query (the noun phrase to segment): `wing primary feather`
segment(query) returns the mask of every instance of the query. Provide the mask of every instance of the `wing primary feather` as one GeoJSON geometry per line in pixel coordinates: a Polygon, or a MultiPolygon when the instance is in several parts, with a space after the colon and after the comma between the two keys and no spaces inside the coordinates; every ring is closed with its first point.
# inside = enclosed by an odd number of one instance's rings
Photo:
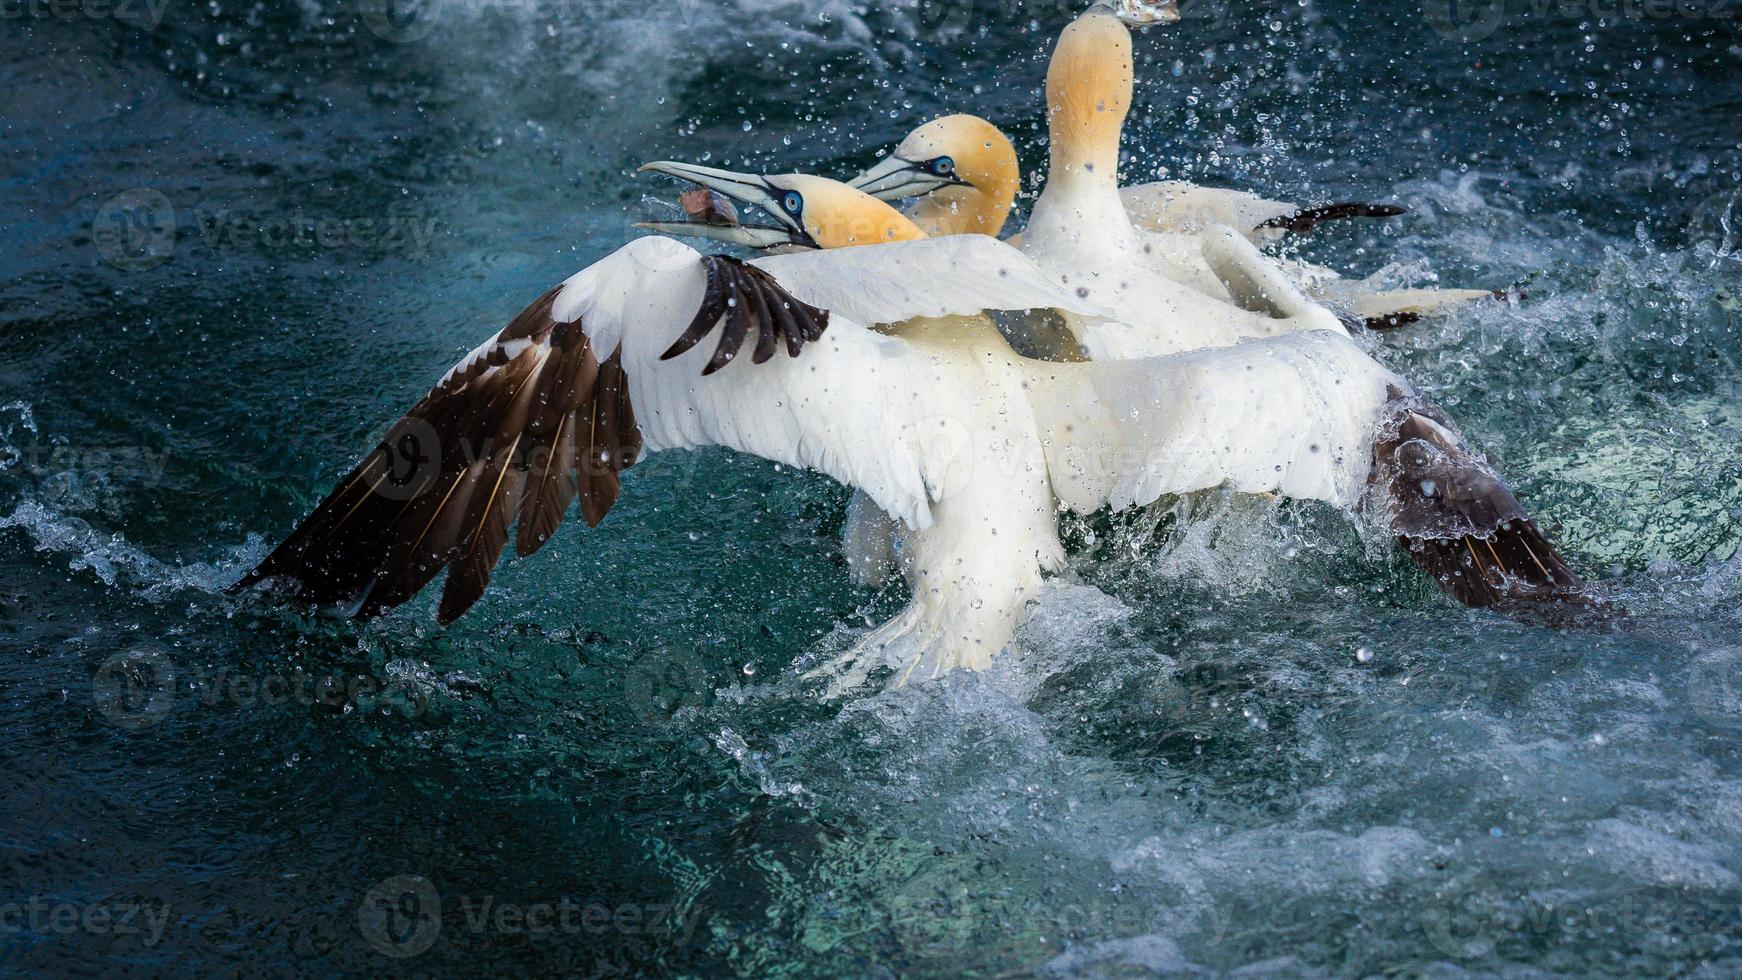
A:
{"type": "Polygon", "coordinates": [[[779,334],[785,343],[789,356],[797,357],[807,337],[794,315],[793,300],[784,295],[776,294],[770,302],[770,310],[779,334]]]}
{"type": "Polygon", "coordinates": [[[534,459],[529,471],[525,493],[521,503],[516,540],[517,556],[526,557],[536,552],[550,538],[576,493],[574,473],[574,414],[570,412],[559,419],[554,436],[544,448],[542,458],[534,459]]]}
{"type": "Polygon", "coordinates": [[[492,451],[486,463],[481,487],[487,481],[487,489],[467,506],[465,523],[470,529],[459,547],[459,556],[450,564],[436,618],[442,626],[453,622],[482,596],[507,540],[507,529],[515,517],[512,504],[519,494],[510,481],[522,478],[512,461],[521,439],[517,436],[504,448],[492,451]],[[504,492],[506,487],[516,492],[504,492]]]}
{"type": "Polygon", "coordinates": [[[1437,407],[1395,385],[1390,388],[1387,415],[1374,446],[1373,487],[1383,493],[1392,531],[1405,552],[1446,591],[1465,604],[1476,607],[1563,604],[1584,606],[1596,604],[1583,580],[1568,566],[1495,472],[1469,449],[1461,435],[1437,407]]]}
{"type": "MultiPolygon", "coordinates": [[[[294,597],[350,615],[371,617],[411,599],[445,569],[448,573],[436,615],[445,625],[482,597],[514,525],[517,554],[529,555],[550,539],[572,502],[590,527],[602,521],[621,493],[620,473],[638,460],[643,446],[620,349],[601,362],[579,319],[556,321],[552,310],[564,287],[556,287],[519,314],[497,336],[448,372],[280,545],[231,589],[270,579],[285,581],[294,597]],[[399,480],[400,463],[410,463],[410,474],[399,480]]],[[[728,256],[705,257],[706,287],[696,316],[664,357],[681,355],[723,323],[721,343],[705,374],[731,361],[755,328],[757,361],[773,357],[783,337],[792,357],[827,328],[828,312],[798,301],[771,275],[728,256]]]]}
{"type": "Polygon", "coordinates": [[[551,337],[555,353],[547,361],[544,369],[552,379],[534,440],[524,451],[529,471],[519,508],[520,516],[515,549],[521,558],[532,554],[550,538],[576,494],[576,439],[577,409],[597,381],[599,366],[578,322],[558,326],[551,337]]]}
{"type": "Polygon", "coordinates": [[[779,297],[768,295],[772,290],[756,279],[747,279],[745,294],[752,308],[751,312],[755,319],[757,328],[757,342],[751,361],[756,364],[766,363],[777,351],[777,327],[772,307],[778,305],[779,297]]]}
{"type": "Polygon", "coordinates": [[[1422,313],[1415,311],[1404,310],[1386,313],[1381,315],[1361,318],[1361,326],[1368,330],[1384,331],[1419,322],[1422,318],[1422,313]]]}
{"type": "Polygon", "coordinates": [[[690,350],[717,327],[721,328],[721,341],[701,373],[712,374],[735,358],[753,329],[758,339],[752,357],[753,363],[765,363],[778,349],[778,341],[784,336],[789,356],[797,357],[805,343],[819,339],[828,321],[828,312],[795,299],[770,273],[728,256],[717,255],[702,257],[707,279],[702,302],[694,318],[675,342],[661,355],[661,359],[672,359],[690,350]]]}
{"type": "Polygon", "coordinates": [[[748,300],[749,286],[734,276],[729,300],[719,343],[712,357],[702,371],[704,376],[714,373],[735,358],[749,333],[754,321],[754,313],[748,300]]]}
{"type": "Polygon", "coordinates": [[[448,576],[437,611],[438,621],[449,623],[481,597],[517,521],[516,551],[528,555],[548,540],[584,484],[589,492],[582,508],[590,524],[601,521],[620,491],[617,475],[639,456],[640,440],[619,355],[600,363],[579,321],[555,322],[550,311],[558,290],[551,290],[515,318],[494,339],[447,374],[270,555],[232,587],[238,589],[268,579],[285,582],[292,596],[327,609],[369,618],[412,598],[446,569],[448,576]],[[602,460],[596,480],[584,460],[593,455],[602,460]]]}
{"type": "Polygon", "coordinates": [[[661,360],[668,360],[682,355],[698,344],[727,313],[732,292],[732,281],[723,264],[727,259],[721,256],[707,256],[702,259],[706,273],[706,285],[701,303],[691,322],[677,339],[661,356],[661,360]]]}
{"type": "Polygon", "coordinates": [[[588,497],[583,500],[583,514],[590,528],[597,526],[614,504],[620,493],[621,486],[618,475],[627,464],[622,459],[626,449],[622,430],[625,378],[619,358],[615,355],[601,366],[599,388],[594,402],[595,434],[594,450],[588,457],[593,470],[588,497]]]}

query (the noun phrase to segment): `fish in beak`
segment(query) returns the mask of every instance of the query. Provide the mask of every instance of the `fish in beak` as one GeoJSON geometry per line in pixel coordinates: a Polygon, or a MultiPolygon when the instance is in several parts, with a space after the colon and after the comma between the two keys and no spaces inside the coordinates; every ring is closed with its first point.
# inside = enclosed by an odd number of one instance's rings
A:
{"type": "Polygon", "coordinates": [[[642,165],[639,171],[660,173],[679,178],[743,206],[755,207],[767,213],[776,223],[768,225],[745,224],[717,202],[686,191],[682,201],[687,220],[636,222],[634,227],[677,236],[706,238],[759,249],[769,249],[784,246],[812,249],[820,247],[803,225],[802,198],[779,184],[780,178],[741,173],[672,161],[658,161],[642,165]]]}
{"type": "Polygon", "coordinates": [[[941,156],[926,160],[915,160],[904,157],[898,149],[879,163],[866,170],[848,182],[849,186],[885,201],[893,201],[928,194],[947,186],[974,186],[959,176],[950,157],[941,156]]]}

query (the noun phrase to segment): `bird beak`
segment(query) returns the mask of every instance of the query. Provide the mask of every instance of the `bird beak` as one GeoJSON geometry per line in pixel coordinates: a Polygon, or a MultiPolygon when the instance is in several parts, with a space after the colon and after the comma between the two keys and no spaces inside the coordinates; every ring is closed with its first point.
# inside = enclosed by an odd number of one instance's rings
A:
{"type": "Polygon", "coordinates": [[[775,225],[720,224],[697,221],[637,222],[636,227],[668,234],[711,239],[761,249],[788,246],[816,249],[818,245],[799,220],[786,213],[779,203],[782,191],[762,176],[670,161],[657,161],[641,166],[640,171],[666,174],[719,193],[742,205],[757,207],[774,219],[775,225]]]}
{"type": "Polygon", "coordinates": [[[1130,28],[1141,29],[1163,24],[1170,24],[1179,21],[1181,16],[1176,0],[1100,0],[1096,5],[1108,8],[1124,23],[1130,28]]]}
{"type": "Polygon", "coordinates": [[[849,186],[887,202],[927,194],[947,186],[972,186],[970,182],[957,177],[953,172],[945,177],[933,173],[926,162],[910,161],[892,153],[881,162],[866,170],[848,182],[849,186]]]}

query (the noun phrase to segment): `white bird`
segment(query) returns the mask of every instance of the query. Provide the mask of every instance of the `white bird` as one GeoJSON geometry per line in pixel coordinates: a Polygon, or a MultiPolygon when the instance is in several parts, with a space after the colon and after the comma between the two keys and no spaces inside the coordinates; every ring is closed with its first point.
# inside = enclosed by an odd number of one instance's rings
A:
{"type": "MultiPolygon", "coordinates": [[[[1467,604],[1481,606],[1586,599],[1584,588],[1491,469],[1471,452],[1447,418],[1349,340],[1338,325],[1168,356],[1071,364],[1029,360],[1011,352],[988,317],[956,317],[945,327],[924,321],[878,328],[942,343],[947,336],[1018,368],[1046,455],[1050,484],[1062,507],[1083,511],[1140,506],[1165,496],[1218,487],[1324,501],[1352,512],[1366,506],[1390,528],[1412,558],[1447,591],[1467,604]]],[[[1224,234],[1211,239],[1206,258],[1233,292],[1262,303],[1293,288],[1250,260],[1251,244],[1224,234]]],[[[851,507],[845,541],[850,567],[863,581],[875,581],[892,523],[861,493],[851,507]]],[[[782,191],[771,178],[661,161],[642,168],[677,176],[746,203],[779,208],[782,191]]],[[[663,229],[764,247],[767,230],[673,224],[663,229]]],[[[1080,335],[1121,326],[1066,308],[1061,319],[1080,335]]],[[[909,225],[903,237],[919,238],[924,231],[909,225]]],[[[872,204],[836,212],[860,215],[872,204]]],[[[987,238],[968,234],[933,241],[987,238]]]]}
{"type": "MultiPolygon", "coordinates": [[[[1375,444],[1386,457],[1358,463],[1364,478],[1387,487],[1391,506],[1409,515],[1394,528],[1411,557],[1452,595],[1473,606],[1564,599],[1584,603],[1587,592],[1499,479],[1470,447],[1445,415],[1354,345],[1338,319],[1313,302],[1245,237],[1224,226],[1207,228],[1197,243],[1204,266],[1243,308],[1230,317],[1228,307],[1157,273],[1163,266],[1161,242],[1132,226],[1116,180],[1118,145],[1135,78],[1126,19],[1104,2],[1084,13],[1061,34],[1047,73],[1051,169],[1021,245],[1023,252],[1078,297],[1111,312],[1110,318],[1063,317],[1081,348],[1097,361],[1145,359],[1207,348],[1217,349],[1304,332],[1323,334],[1300,342],[1340,353],[1332,359],[1348,373],[1318,373],[1319,391],[1300,391],[1284,382],[1254,401],[1240,375],[1221,376],[1222,387],[1193,388],[1198,416],[1227,412],[1226,405],[1246,398],[1264,410],[1226,417],[1230,423],[1286,435],[1295,417],[1320,418],[1330,396],[1343,416],[1380,421],[1375,444]],[[1376,387],[1360,379],[1383,377],[1376,387]]],[[[846,536],[854,568],[877,564],[880,533],[874,509],[855,505],[846,536]]],[[[1132,413],[1149,424],[1190,425],[1197,416],[1153,421],[1145,412],[1162,393],[1142,403],[1121,400],[1138,386],[1128,383],[1105,386],[1109,419],[1132,413]]],[[[1222,436],[1230,450],[1256,453],[1246,463],[1287,467],[1294,457],[1261,438],[1251,444],[1232,430],[1222,436]]],[[[715,188],[729,194],[743,175],[668,164],[652,166],[707,185],[711,175],[726,179],[715,188]]],[[[1286,361],[1295,355],[1290,345],[1266,342],[1255,350],[1286,361]]],[[[1116,506],[1145,501],[1135,493],[1108,498],[1116,506]]],[[[961,174],[961,165],[938,166],[934,156],[929,171],[961,174]]],[[[1220,365],[1254,354],[1248,352],[1208,361],[1220,365]]],[[[1316,498],[1352,507],[1350,500],[1325,494],[1316,498]]],[[[1122,6],[1145,6],[1140,0],[1121,0],[1122,6]]],[[[1071,440],[1049,433],[1061,446],[1071,440]]]]}
{"type": "MultiPolygon", "coordinates": [[[[1096,4],[1065,29],[1057,42],[1047,74],[1050,158],[1049,178],[1031,214],[1022,251],[1082,297],[1112,312],[1113,319],[1079,324],[1079,341],[1096,358],[1128,358],[1237,343],[1252,334],[1225,320],[1200,321],[1159,275],[1156,243],[1132,226],[1115,178],[1119,141],[1133,89],[1131,42],[1126,24],[1110,7],[1096,4]]],[[[1568,570],[1489,467],[1480,463],[1442,411],[1414,395],[1406,383],[1392,375],[1377,395],[1360,380],[1370,374],[1365,367],[1326,380],[1336,386],[1352,380],[1374,416],[1385,419],[1378,443],[1380,468],[1393,467],[1406,480],[1393,488],[1394,503],[1406,512],[1418,507],[1437,512],[1435,519],[1419,513],[1404,522],[1412,527],[1433,526],[1432,545],[1403,535],[1412,558],[1453,593],[1470,604],[1490,604],[1522,597],[1584,599],[1584,585],[1568,570]]],[[[1302,307],[1308,302],[1274,266],[1263,263],[1252,242],[1223,225],[1205,232],[1199,253],[1237,301],[1256,311],[1268,311],[1292,326],[1310,322],[1302,307]]],[[[1372,363],[1336,323],[1325,327],[1321,344],[1347,350],[1345,364],[1372,363]]],[[[1278,417],[1264,422],[1285,425],[1289,413],[1317,411],[1317,395],[1268,402],[1278,417]]]]}
{"type": "Polygon", "coordinates": [[[1026,596],[1063,559],[1046,455],[1027,397],[1028,376],[997,338],[952,330],[953,316],[991,309],[1049,307],[1092,316],[1094,309],[1060,290],[1013,249],[985,237],[916,241],[918,230],[888,206],[833,182],[796,176],[767,180],[788,244],[835,247],[872,241],[877,247],[776,256],[745,263],[654,236],[633,241],[549,291],[457,364],[283,543],[240,582],[286,581],[291,595],[349,615],[373,616],[406,601],[446,569],[438,620],[451,623],[482,595],[514,524],[517,553],[529,556],[546,542],[576,496],[589,526],[601,521],[619,494],[619,474],[649,451],[718,445],[821,472],[858,489],[899,520],[913,603],[873,639],[904,656],[908,673],[984,666],[1010,637],[1026,596]],[[871,323],[912,324],[898,338],[866,328],[871,323]],[[840,204],[873,206],[848,214],[840,204]]]}
{"type": "MultiPolygon", "coordinates": [[[[1127,505],[1206,486],[1280,491],[1352,506],[1372,480],[1390,494],[1420,474],[1404,456],[1394,463],[1372,439],[1389,374],[1323,331],[1177,358],[1107,364],[1037,362],[1016,356],[979,314],[990,309],[1050,307],[1089,320],[1099,311],[1056,286],[1011,248],[981,235],[930,240],[889,206],[832,181],[796,176],[748,178],[736,192],[774,214],[777,226],[743,231],[756,241],[832,249],[739,262],[659,237],[637,239],[550,290],[451,369],[287,539],[238,584],[281,581],[293,596],[351,615],[376,615],[411,598],[446,570],[438,620],[451,623],[482,595],[514,525],[516,552],[529,556],[547,541],[576,497],[589,526],[603,519],[620,492],[619,475],[648,451],[717,445],[820,471],[859,489],[899,522],[910,603],[857,646],[842,687],[890,665],[898,682],[935,676],[956,667],[983,668],[1009,641],[1042,574],[1063,563],[1055,509],[1127,505]]],[[[1406,494],[1391,525],[1405,535],[1444,516],[1406,494]]],[[[1456,479],[1486,472],[1454,451],[1427,461],[1456,479]]]]}
{"type": "MultiPolygon", "coordinates": [[[[1010,140],[996,126],[976,116],[955,113],[927,122],[910,133],[886,158],[848,183],[889,202],[914,198],[909,214],[929,235],[976,233],[998,235],[1011,212],[1020,183],[1019,161],[1010,140]]],[[[1153,272],[1224,302],[1234,299],[1201,256],[1202,236],[1226,225],[1257,245],[1273,242],[1290,233],[1303,233],[1327,221],[1358,217],[1386,217],[1404,213],[1403,207],[1353,201],[1306,207],[1229,189],[1214,188],[1175,180],[1121,187],[1119,196],[1140,245],[1147,247],[1153,272]]],[[[1323,301],[1377,329],[1392,327],[1475,300],[1504,295],[1487,289],[1384,289],[1362,280],[1352,280],[1327,267],[1299,261],[1286,262],[1266,256],[1263,262],[1282,271],[1314,299],[1323,301]]],[[[1021,244],[1022,232],[1009,237],[1011,244],[1021,244]]]]}

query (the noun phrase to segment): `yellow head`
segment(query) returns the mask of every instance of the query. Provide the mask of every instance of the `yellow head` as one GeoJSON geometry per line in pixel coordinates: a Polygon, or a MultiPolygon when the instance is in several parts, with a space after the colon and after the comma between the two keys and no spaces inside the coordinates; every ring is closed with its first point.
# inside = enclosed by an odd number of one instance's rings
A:
{"type": "Polygon", "coordinates": [[[884,202],[838,181],[810,175],[789,174],[766,178],[778,195],[777,204],[789,217],[796,219],[818,248],[837,248],[925,238],[926,234],[908,218],[884,202]]]}
{"type": "Polygon", "coordinates": [[[1112,9],[1099,5],[1083,13],[1061,33],[1049,66],[1046,84],[1051,156],[1050,180],[1090,177],[1111,181],[1116,179],[1119,137],[1132,100],[1134,71],[1129,30],[1112,9]]]}
{"type": "Polygon", "coordinates": [[[850,185],[887,201],[919,197],[909,216],[930,236],[973,233],[997,235],[1010,211],[1019,188],[1020,174],[1016,153],[1008,138],[991,123],[973,115],[959,114],[934,119],[910,133],[886,159],[851,180],[850,185]]]}
{"type": "Polygon", "coordinates": [[[956,114],[930,121],[912,132],[898,147],[893,155],[902,160],[926,163],[934,170],[947,165],[958,182],[947,183],[923,197],[913,214],[916,223],[933,235],[975,233],[997,236],[1013,206],[1020,183],[1020,169],[1015,151],[1009,139],[994,125],[974,115],[956,114]]]}

